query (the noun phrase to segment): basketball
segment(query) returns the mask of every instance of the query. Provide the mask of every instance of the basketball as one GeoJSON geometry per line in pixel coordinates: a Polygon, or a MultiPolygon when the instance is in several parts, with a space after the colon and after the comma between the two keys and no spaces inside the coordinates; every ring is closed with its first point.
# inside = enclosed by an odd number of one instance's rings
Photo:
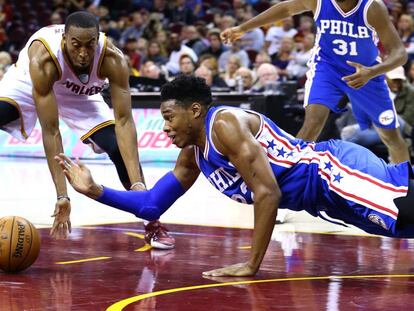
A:
{"type": "Polygon", "coordinates": [[[40,236],[33,224],[24,218],[16,216],[10,216],[6,217],[0,218],[0,269],[9,273],[14,273],[22,271],[26,269],[32,265],[38,257],[40,249],[40,236]]]}

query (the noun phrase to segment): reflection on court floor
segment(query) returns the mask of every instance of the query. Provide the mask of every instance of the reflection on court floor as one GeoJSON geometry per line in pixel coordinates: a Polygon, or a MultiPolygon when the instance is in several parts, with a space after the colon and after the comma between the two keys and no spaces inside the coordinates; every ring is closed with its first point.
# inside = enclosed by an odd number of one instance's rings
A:
{"type": "MultiPolygon", "coordinates": [[[[269,249],[259,273],[254,278],[202,278],[203,271],[246,260],[248,256],[253,219],[252,208],[234,202],[224,197],[202,179],[161,218],[176,238],[176,249],[166,251],[154,250],[143,242],[143,225],[132,216],[94,202],[70,191],[73,212],[72,221],[75,227],[69,239],[64,241],[53,241],[48,235],[55,195],[45,160],[16,160],[0,158],[0,216],[17,215],[27,218],[40,228],[42,244],[39,260],[28,270],[18,275],[8,275],[0,272],[0,310],[167,310],[256,310],[413,310],[412,294],[414,290],[414,241],[369,236],[356,229],[345,229],[300,213],[288,213],[285,224],[276,226],[269,249]]],[[[115,188],[122,188],[111,165],[89,164],[96,181],[115,188]]],[[[144,165],[144,170],[149,186],[172,167],[170,163],[160,166],[144,165]]]]}

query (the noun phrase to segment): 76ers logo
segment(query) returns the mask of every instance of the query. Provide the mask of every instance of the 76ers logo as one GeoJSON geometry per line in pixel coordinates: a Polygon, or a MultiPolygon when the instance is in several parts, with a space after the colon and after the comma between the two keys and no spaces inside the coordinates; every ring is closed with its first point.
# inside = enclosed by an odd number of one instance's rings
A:
{"type": "Polygon", "coordinates": [[[379,116],[379,122],[383,125],[389,125],[393,122],[395,118],[394,111],[390,109],[391,110],[386,110],[382,112],[379,116]]]}
{"type": "Polygon", "coordinates": [[[386,230],[388,229],[386,224],[384,220],[379,216],[376,214],[369,214],[368,217],[369,220],[374,223],[380,226],[386,230]]]}

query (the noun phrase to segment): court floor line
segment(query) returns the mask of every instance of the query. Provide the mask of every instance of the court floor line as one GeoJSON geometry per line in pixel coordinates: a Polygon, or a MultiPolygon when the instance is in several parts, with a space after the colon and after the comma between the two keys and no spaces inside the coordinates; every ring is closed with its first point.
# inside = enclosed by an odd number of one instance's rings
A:
{"type": "Polygon", "coordinates": [[[219,283],[207,284],[184,287],[175,288],[148,293],[135,296],[127,298],[113,304],[106,309],[106,311],[121,311],[126,307],[131,304],[147,298],[179,292],[202,289],[217,287],[231,286],[236,285],[246,285],[264,283],[278,282],[305,281],[314,280],[347,279],[361,279],[368,278],[372,279],[379,278],[408,278],[414,277],[414,274],[392,275],[383,274],[385,275],[343,275],[337,276],[333,275],[327,276],[300,277],[294,278],[279,278],[275,279],[253,280],[238,281],[219,283]]]}
{"type": "Polygon", "coordinates": [[[55,264],[63,265],[79,263],[94,261],[105,260],[112,258],[113,257],[96,257],[92,258],[89,258],[77,260],[68,261],[56,262],[55,264]]]}

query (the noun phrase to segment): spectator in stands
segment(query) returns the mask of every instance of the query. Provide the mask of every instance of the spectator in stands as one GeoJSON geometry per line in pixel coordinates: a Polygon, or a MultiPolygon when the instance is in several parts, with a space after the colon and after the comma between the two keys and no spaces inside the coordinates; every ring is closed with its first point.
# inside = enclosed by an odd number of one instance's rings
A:
{"type": "Polygon", "coordinates": [[[182,43],[189,47],[199,56],[203,51],[207,49],[207,47],[203,41],[200,37],[200,35],[196,27],[192,25],[188,25],[184,27],[183,26],[181,35],[182,41],[182,43]]]}
{"type": "Polygon", "coordinates": [[[9,42],[7,34],[4,28],[0,26],[0,51],[9,51],[10,49],[10,42],[9,42]]]}
{"type": "Polygon", "coordinates": [[[243,91],[246,92],[250,92],[253,85],[253,78],[252,71],[249,69],[245,67],[240,67],[236,72],[235,77],[236,75],[236,79],[241,79],[242,81],[243,87],[243,91]]]}
{"type": "Polygon", "coordinates": [[[218,59],[224,51],[229,50],[227,49],[229,48],[222,44],[220,36],[220,33],[218,29],[214,29],[210,30],[207,36],[210,46],[203,51],[202,54],[208,54],[212,55],[218,59]]]}
{"type": "Polygon", "coordinates": [[[236,55],[231,55],[228,60],[227,64],[226,65],[226,70],[223,75],[222,77],[227,85],[231,88],[234,88],[236,84],[236,78],[235,74],[236,72],[242,65],[240,58],[236,55]]]}
{"type": "Polygon", "coordinates": [[[249,57],[246,51],[242,50],[240,46],[240,41],[235,41],[232,45],[229,50],[226,51],[221,54],[218,60],[219,66],[220,71],[221,71],[225,70],[226,66],[230,60],[231,55],[232,56],[236,56],[240,59],[241,65],[241,66],[245,67],[249,67],[250,63],[249,57]]]}
{"type": "Polygon", "coordinates": [[[216,89],[219,88],[223,89],[223,92],[225,89],[229,89],[225,81],[220,77],[219,72],[217,59],[212,55],[210,54],[204,54],[200,57],[199,62],[200,66],[204,66],[211,70],[213,76],[213,80],[212,84],[216,89]]]}
{"type": "Polygon", "coordinates": [[[303,39],[302,45],[302,49],[296,53],[293,53],[291,60],[286,68],[287,75],[289,79],[294,79],[300,81],[302,86],[306,78],[306,73],[308,70],[307,63],[311,57],[312,53],[312,49],[314,45],[315,35],[312,33],[308,33],[303,39]]]}
{"type": "Polygon", "coordinates": [[[56,11],[52,13],[50,17],[50,24],[63,24],[63,19],[61,15],[56,11]]]}
{"type": "Polygon", "coordinates": [[[112,26],[111,24],[111,20],[109,16],[105,16],[99,19],[100,32],[101,31],[107,35],[108,37],[113,38],[114,42],[117,43],[119,42],[121,35],[118,29],[112,26]]]}
{"type": "Polygon", "coordinates": [[[316,33],[315,26],[316,28],[313,18],[307,15],[302,15],[301,17],[300,15],[299,23],[298,32],[294,37],[294,39],[297,45],[298,49],[302,49],[303,40],[307,35],[316,33]]]}
{"type": "Polygon", "coordinates": [[[195,64],[191,57],[189,55],[185,54],[184,54],[180,56],[179,63],[180,70],[179,73],[181,74],[192,75],[194,72],[195,68],[195,64]]]}
{"type": "Polygon", "coordinates": [[[72,13],[78,11],[82,11],[86,8],[86,4],[87,4],[85,0],[70,0],[69,3],[69,13],[72,13]]]}
{"type": "Polygon", "coordinates": [[[281,42],[283,38],[288,37],[292,38],[296,35],[298,31],[294,28],[293,17],[287,17],[282,22],[282,26],[273,26],[268,29],[265,39],[265,49],[267,49],[268,55],[272,55],[278,52],[281,42]]]}
{"type": "Polygon", "coordinates": [[[172,12],[168,5],[166,0],[153,0],[153,6],[151,10],[152,14],[151,15],[156,17],[159,21],[161,21],[164,27],[168,26],[170,24],[172,17],[172,12]]]}
{"type": "Polygon", "coordinates": [[[159,67],[151,61],[146,61],[142,66],[141,71],[141,75],[138,77],[130,77],[130,85],[139,91],[144,92],[158,92],[163,84],[167,82],[166,78],[159,67]]]}
{"type": "Polygon", "coordinates": [[[212,87],[213,78],[211,70],[204,66],[200,66],[195,70],[194,75],[195,77],[199,77],[205,79],[207,85],[211,87],[210,88],[212,87]]]}
{"type": "Polygon", "coordinates": [[[233,16],[229,15],[223,15],[219,21],[220,24],[218,25],[220,30],[220,32],[225,30],[226,29],[230,27],[232,27],[236,25],[236,21],[233,16]]]}
{"type": "Polygon", "coordinates": [[[151,17],[150,17],[147,25],[144,30],[142,37],[143,37],[148,40],[151,40],[155,38],[158,32],[163,30],[163,26],[161,22],[156,15],[151,15],[151,17]]]}
{"type": "Polygon", "coordinates": [[[404,44],[405,45],[408,56],[408,60],[410,61],[414,59],[414,24],[413,17],[410,15],[406,14],[402,14],[399,19],[398,22],[397,27],[400,37],[404,44]]]}
{"type": "Polygon", "coordinates": [[[269,55],[266,51],[262,50],[256,55],[254,64],[253,65],[253,75],[255,79],[258,77],[257,72],[258,69],[262,64],[267,63],[271,63],[271,59],[269,55]]]}
{"type": "Polygon", "coordinates": [[[271,55],[272,60],[272,64],[275,65],[278,69],[278,73],[280,77],[282,80],[286,80],[288,77],[288,73],[286,69],[290,62],[292,61],[293,57],[293,53],[295,45],[293,38],[289,37],[285,37],[283,38],[282,38],[279,50],[276,54],[271,55]]]}
{"type": "Polygon", "coordinates": [[[408,70],[407,74],[408,78],[408,82],[412,85],[414,85],[414,61],[411,61],[408,65],[408,70]]]}
{"type": "Polygon", "coordinates": [[[143,64],[141,74],[142,77],[145,77],[153,79],[159,79],[161,74],[161,70],[160,69],[155,63],[151,61],[148,61],[143,64]]]}
{"type": "MultiPolygon", "coordinates": [[[[403,67],[400,66],[386,74],[388,84],[391,91],[395,95],[394,102],[400,125],[400,130],[403,137],[411,137],[412,127],[414,124],[414,87],[407,82],[403,67]]],[[[366,147],[371,147],[382,143],[382,142],[377,132],[373,127],[363,130],[360,129],[358,124],[352,124],[344,127],[341,131],[341,139],[356,143],[366,147]]]]}
{"type": "Polygon", "coordinates": [[[253,92],[258,92],[262,93],[266,90],[266,86],[270,83],[276,83],[279,79],[278,72],[277,68],[273,65],[269,63],[263,63],[258,67],[257,72],[257,80],[252,89],[253,92]]]}
{"type": "Polygon", "coordinates": [[[165,51],[165,55],[168,57],[169,56],[167,50],[168,52],[168,44],[169,46],[168,38],[169,34],[167,34],[167,32],[163,30],[162,30],[157,33],[155,38],[158,43],[159,43],[161,47],[161,51],[165,51]]]}
{"type": "Polygon", "coordinates": [[[409,1],[406,6],[406,13],[412,16],[414,16],[414,2],[410,1],[409,1]]]}
{"type": "Polygon", "coordinates": [[[140,76],[140,72],[133,66],[130,57],[128,55],[124,54],[124,57],[128,64],[129,72],[130,77],[136,77],[140,76]]]}
{"type": "Polygon", "coordinates": [[[138,50],[138,41],[136,38],[132,37],[127,39],[123,50],[124,54],[128,56],[130,60],[132,67],[133,67],[138,70],[140,69],[142,57],[138,50]]]}
{"type": "Polygon", "coordinates": [[[188,7],[186,5],[186,0],[176,0],[175,5],[172,11],[171,22],[174,23],[178,23],[180,22],[185,24],[186,25],[193,25],[195,20],[195,17],[192,10],[188,7]]]}
{"type": "Polygon", "coordinates": [[[127,39],[131,38],[135,38],[138,40],[143,34],[145,28],[145,24],[143,23],[143,19],[142,15],[140,11],[136,11],[132,13],[132,25],[124,30],[121,35],[120,42],[119,42],[122,47],[126,44],[127,39]]]}
{"type": "MultiPolygon", "coordinates": [[[[263,30],[260,28],[255,28],[250,31],[245,33],[240,39],[241,43],[241,48],[244,50],[254,50],[258,52],[263,48],[265,40],[265,36],[263,30]]],[[[253,18],[253,13],[249,12],[244,12],[242,22],[244,22],[253,18]]]]}
{"type": "Polygon", "coordinates": [[[194,51],[190,48],[182,43],[178,34],[173,32],[170,36],[169,41],[169,49],[170,53],[169,60],[166,66],[168,70],[171,74],[176,75],[179,71],[179,60],[181,55],[186,54],[190,56],[193,60],[195,64],[196,63],[198,59],[198,58],[194,51]]]}
{"type": "Polygon", "coordinates": [[[154,39],[154,40],[150,41],[148,47],[147,54],[145,59],[154,62],[157,66],[161,66],[166,64],[168,62],[168,58],[166,56],[166,52],[159,42],[158,41],[154,39]]]}
{"type": "Polygon", "coordinates": [[[151,9],[152,5],[152,1],[150,0],[130,0],[131,2],[131,8],[134,10],[141,9],[143,8],[147,10],[151,9]]]}
{"type": "Polygon", "coordinates": [[[203,1],[201,0],[186,0],[186,7],[190,9],[195,17],[196,18],[200,18],[205,15],[204,14],[203,5],[202,7],[203,1]]]}
{"type": "Polygon", "coordinates": [[[12,59],[10,54],[9,53],[5,51],[1,51],[0,54],[0,69],[6,71],[12,63],[12,59]]]}
{"type": "Polygon", "coordinates": [[[137,40],[137,50],[139,54],[140,52],[141,58],[146,58],[148,49],[148,40],[142,37],[137,40]]]}

